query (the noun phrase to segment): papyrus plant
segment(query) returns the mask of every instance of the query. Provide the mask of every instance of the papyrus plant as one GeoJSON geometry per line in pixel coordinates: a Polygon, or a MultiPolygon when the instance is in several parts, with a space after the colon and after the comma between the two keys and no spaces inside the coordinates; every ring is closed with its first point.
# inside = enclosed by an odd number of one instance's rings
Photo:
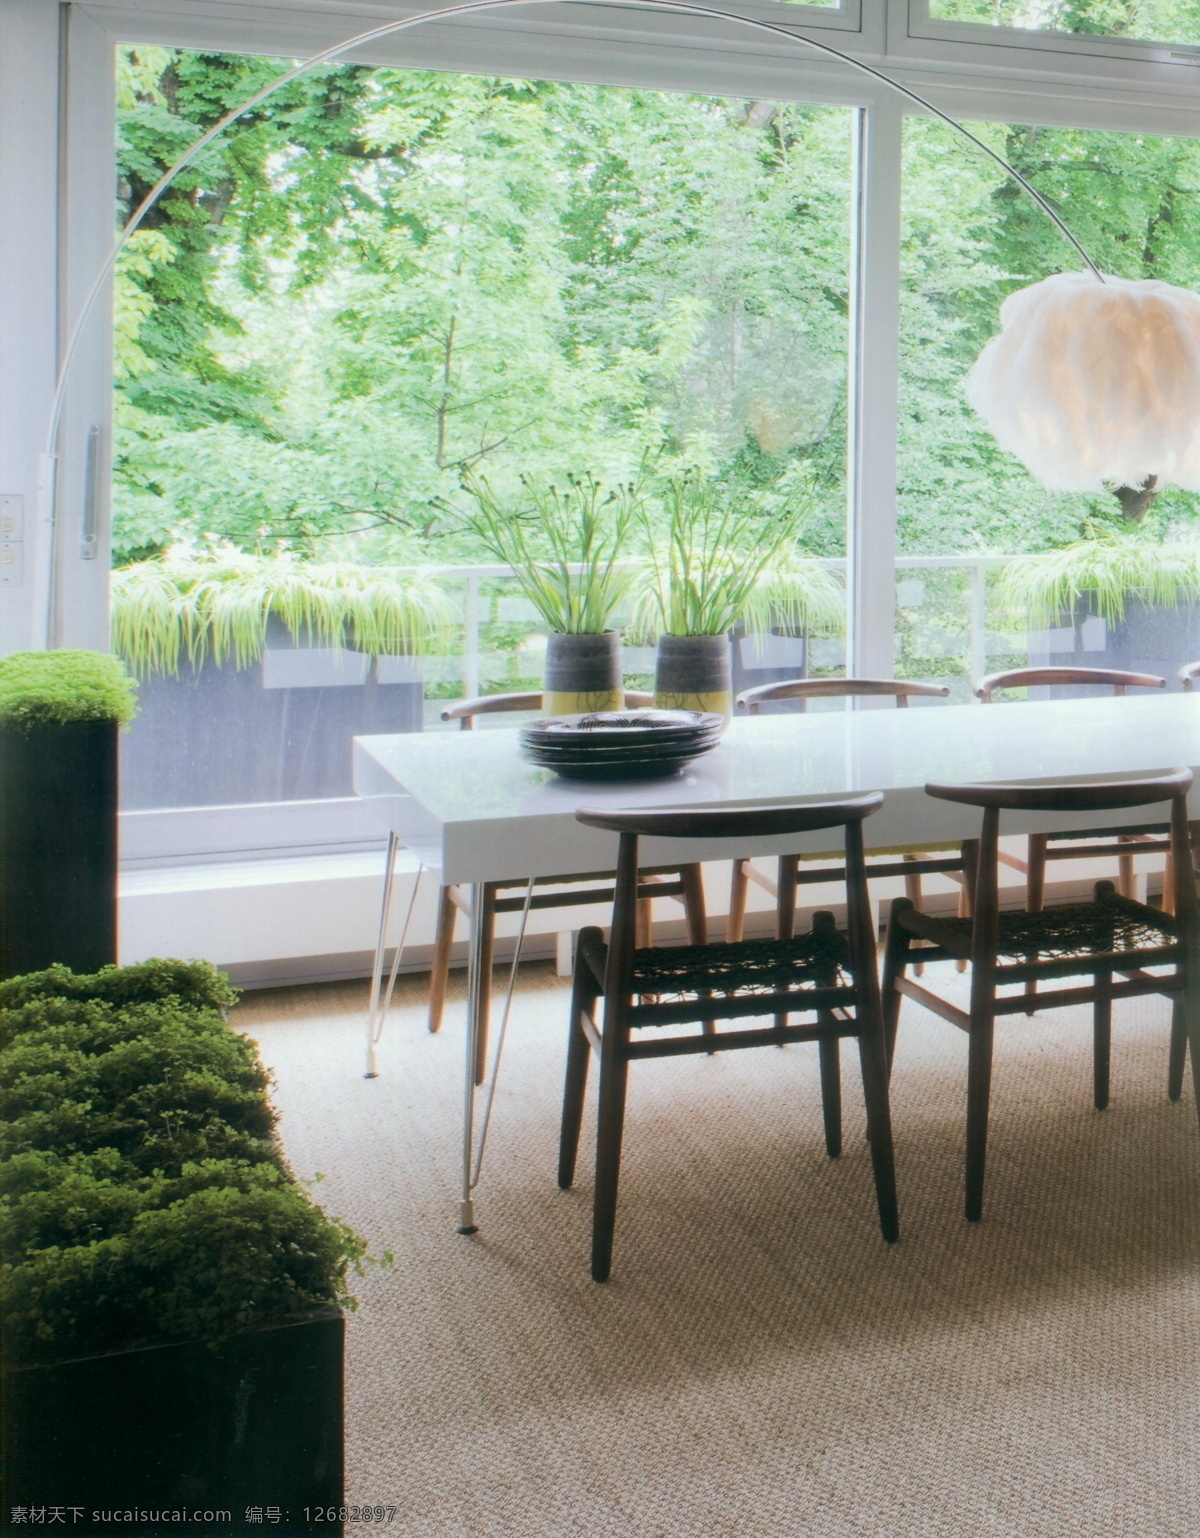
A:
{"type": "Polygon", "coordinates": [[[783,622],[798,629],[839,630],[844,600],[840,586],[828,572],[797,552],[797,538],[810,510],[808,492],[798,490],[778,501],[768,490],[729,489],[694,471],[670,477],[660,489],[658,510],[645,500],[636,509],[644,543],[646,564],[630,630],[641,640],[660,635],[722,635],[741,620],[749,631],[765,631],[772,622],[783,622]]]}
{"type": "Polygon", "coordinates": [[[515,580],[553,634],[599,634],[608,629],[615,608],[631,586],[631,571],[619,562],[628,547],[640,503],[637,488],[627,483],[608,488],[590,475],[569,476],[564,487],[529,476],[521,476],[522,494],[509,500],[496,494],[485,479],[467,474],[462,483],[476,505],[467,516],[468,525],[494,555],[511,566],[515,580]]]}

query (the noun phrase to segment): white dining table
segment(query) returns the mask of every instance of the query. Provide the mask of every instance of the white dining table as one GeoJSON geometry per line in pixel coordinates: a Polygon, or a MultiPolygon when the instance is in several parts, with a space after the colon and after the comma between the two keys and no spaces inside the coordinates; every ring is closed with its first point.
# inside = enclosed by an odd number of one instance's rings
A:
{"type": "MultiPolygon", "coordinates": [[[[866,708],[743,718],[731,723],[719,747],[671,778],[614,784],[563,779],[522,759],[516,729],[355,737],[354,787],[389,831],[374,999],[378,999],[379,977],[396,852],[403,845],[442,882],[472,887],[460,1233],[476,1229],[474,1139],[482,897],[484,882],[596,873],[615,867],[616,837],[577,822],[580,807],[737,807],[800,803],[880,790],[885,804],[863,825],[868,852],[906,845],[926,848],[978,836],[978,811],[925,795],[927,782],[1065,781],[1136,777],[1184,766],[1200,772],[1200,693],[895,709],[866,708]]],[[[832,853],[827,832],[780,839],[687,841],[686,860],[698,862],[794,852],[832,853]]],[[[1095,814],[1010,814],[1005,815],[1004,833],[1069,830],[1095,824],[1095,814]]],[[[679,841],[646,839],[641,847],[646,866],[679,863],[679,841]]],[[[1105,815],[1106,825],[1145,823],[1145,808],[1105,815]]],[[[1189,815],[1200,817],[1200,788],[1193,789],[1189,815]]]]}

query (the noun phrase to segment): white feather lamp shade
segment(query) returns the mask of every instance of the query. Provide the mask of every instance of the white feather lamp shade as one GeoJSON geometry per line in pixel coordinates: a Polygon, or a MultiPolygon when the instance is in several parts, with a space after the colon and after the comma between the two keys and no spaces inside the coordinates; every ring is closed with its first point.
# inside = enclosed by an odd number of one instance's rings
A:
{"type": "Polygon", "coordinates": [[[1108,486],[1140,487],[1150,477],[1200,492],[1200,296],[1162,281],[1107,278],[1102,282],[1090,273],[1058,274],[1008,296],[1000,308],[1001,333],[989,342],[966,378],[966,395],[1002,447],[1015,454],[1046,487],[1063,491],[1099,491],[1108,486]]]}

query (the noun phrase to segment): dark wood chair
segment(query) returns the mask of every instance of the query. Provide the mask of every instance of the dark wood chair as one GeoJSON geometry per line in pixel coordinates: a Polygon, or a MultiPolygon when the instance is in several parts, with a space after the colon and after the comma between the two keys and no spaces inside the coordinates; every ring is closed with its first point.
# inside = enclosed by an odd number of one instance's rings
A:
{"type": "Polygon", "coordinates": [[[590,927],[580,933],[574,976],[558,1177],[564,1190],[573,1182],[591,1051],[600,1057],[597,1162],[593,1221],[592,1276],[604,1282],[610,1271],[629,1062],[639,1059],[809,1041],[819,1042],[826,1147],[836,1157],[841,1145],[839,1042],[845,1035],[858,1037],[880,1222],[885,1240],[895,1240],[898,1229],[885,1048],[876,971],[874,928],[867,891],[861,822],[883,803],[877,794],[807,806],[773,806],[739,810],[579,811],[580,822],[620,834],[611,940],[606,946],[601,929],[590,927]],[[642,947],[636,936],[639,836],[687,839],[782,837],[810,830],[844,829],[848,924],[843,937],[830,914],[817,914],[811,934],[789,939],[716,944],[704,947],[642,947]],[[741,1021],[760,1016],[775,1017],[771,1025],[718,1029],[716,1021],[741,1021]],[[698,1031],[669,1035],[648,1028],[698,1024],[698,1031]],[[789,1023],[792,1012],[809,1017],[805,1024],[789,1023]],[[602,1025],[596,1021],[596,1004],[604,999],[602,1025]]]}
{"type": "Polygon", "coordinates": [[[1197,1038],[1200,979],[1197,950],[1197,894],[1190,860],[1186,797],[1193,778],[1189,769],[1156,778],[1095,784],[1005,785],[926,785],[929,795],[983,809],[981,838],[963,845],[968,869],[974,879],[972,919],[939,919],[919,912],[905,897],[893,902],[885,945],[882,997],[890,1063],[893,1056],[902,995],[912,998],[969,1034],[965,1217],[976,1222],[982,1210],[994,1028],[997,1017],[1027,1011],[1026,992],[1001,996],[999,989],[1089,976],[1089,983],[1038,993],[1040,1009],[1092,1003],[1094,1042],[1094,1103],[1099,1110],[1108,1104],[1112,1000],[1158,992],[1174,1000],[1167,1083],[1171,1099],[1179,1098],[1190,1032],[1193,1074],[1200,1109],[1200,1055],[1197,1038]],[[1093,813],[1166,803],[1169,807],[1170,842],[1175,855],[1175,914],[1168,914],[1118,894],[1110,881],[1096,883],[1093,902],[1042,910],[1000,911],[997,883],[1001,811],[1093,813]],[[972,964],[968,1011],[905,976],[914,939],[934,948],[921,951],[922,960],[965,959],[972,964]],[[1169,967],[1165,976],[1147,972],[1148,967],[1169,967]]]}
{"type": "MultiPolygon", "coordinates": [[[[1026,861],[1004,851],[1001,861],[1026,875],[1026,907],[1033,912],[1042,909],[1047,862],[1116,855],[1118,864],[1117,891],[1132,899],[1135,895],[1134,852],[1119,845],[1137,844],[1139,853],[1168,850],[1165,827],[1152,825],[1123,832],[1115,841],[1111,837],[1099,844],[1085,842],[1104,836],[1096,830],[1083,830],[1064,835],[1031,835],[1028,840],[1026,861]]],[[[1110,688],[1115,696],[1123,696],[1127,688],[1165,689],[1165,679],[1158,676],[1115,670],[1074,667],[1034,667],[1001,672],[982,678],[973,691],[983,704],[991,703],[997,690],[1061,685],[1110,688]]],[[[1169,911],[1172,880],[1168,871],[1164,886],[1164,903],[1169,911]]]]}
{"type": "MultiPolygon", "coordinates": [[[[674,870],[643,871],[639,888],[638,922],[648,944],[652,917],[651,902],[656,898],[675,898],[683,903],[690,943],[703,945],[708,937],[701,867],[691,864],[674,870]]],[[[476,1074],[482,1083],[486,1055],[496,915],[524,910],[527,881],[487,882],[483,892],[479,1051],[476,1074]],[[503,895],[519,887],[519,894],[503,895]]],[[[437,1033],[443,1021],[451,951],[459,911],[470,918],[471,892],[454,884],[440,887],[434,954],[431,966],[428,1023],[429,1031],[437,1033]]],[[[591,876],[537,878],[529,906],[531,910],[572,907],[613,901],[612,873],[601,872],[591,876]]],[[[478,715],[541,710],[543,695],[538,692],[487,696],[454,702],[440,713],[443,721],[458,721],[461,730],[472,730],[478,715]]],[[[626,690],[623,701],[627,710],[653,706],[653,694],[626,690]]]]}
{"type": "MultiPolygon", "coordinates": [[[[793,933],[798,886],[844,879],[843,866],[824,864],[814,867],[802,856],[783,856],[778,863],[777,881],[772,882],[747,859],[734,860],[726,938],[739,941],[743,935],[749,883],[754,882],[776,898],[777,934],[781,939],[793,933]]],[[[757,716],[763,703],[794,701],[803,712],[809,699],[856,696],[891,697],[898,708],[906,708],[910,697],[948,697],[948,687],[915,681],[860,678],[793,679],[748,689],[736,696],[735,707],[738,712],[757,716]]],[[[921,874],[944,873],[958,879],[963,866],[956,845],[951,854],[924,849],[902,848],[886,852],[882,863],[872,863],[868,868],[871,877],[903,876],[907,895],[918,907],[922,901],[921,874]],[[900,855],[899,862],[886,856],[900,855]]],[[[959,914],[966,912],[964,887],[959,914]]]]}

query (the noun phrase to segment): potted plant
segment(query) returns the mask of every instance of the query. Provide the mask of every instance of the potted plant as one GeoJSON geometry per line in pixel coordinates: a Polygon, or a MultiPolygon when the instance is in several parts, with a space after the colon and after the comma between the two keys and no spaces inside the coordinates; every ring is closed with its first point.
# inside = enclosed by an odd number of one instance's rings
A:
{"type": "Polygon", "coordinates": [[[836,584],[814,564],[795,556],[795,542],[808,505],[804,494],[789,495],[774,506],[768,492],[730,490],[694,472],[669,478],[662,493],[663,517],[657,521],[644,503],[638,507],[648,553],[648,564],[632,627],[639,636],[657,639],[655,702],[662,707],[732,714],[732,687],[728,630],[743,618],[751,628],[767,628],[773,613],[802,626],[809,618],[827,625],[839,603],[836,584]]]}
{"type": "Polygon", "coordinates": [[[1195,544],[1160,542],[1141,533],[1097,531],[1063,548],[1018,559],[1004,569],[997,591],[1001,603],[1010,613],[1022,615],[1032,631],[1070,631],[1069,645],[1049,646],[1047,661],[1081,665],[1104,665],[1173,676],[1179,665],[1200,655],[1200,612],[1200,549],[1195,544]]]}
{"type": "Polygon", "coordinates": [[[141,715],[121,755],[124,804],[128,809],[174,805],[228,804],[351,795],[350,740],[357,733],[410,731],[422,728],[424,689],[420,655],[441,649],[461,625],[450,597],[429,572],[304,559],[296,553],[250,554],[219,543],[211,548],[180,547],[112,573],[113,645],[142,680],[141,715]]]}
{"type": "Polygon", "coordinates": [[[253,1045],[222,1018],[237,996],[208,964],[158,961],[81,976],[61,966],[0,984],[4,1153],[2,1287],[4,1311],[3,1439],[5,1512],[69,1505],[84,1509],[88,1534],[204,1531],[205,1537],[262,1530],[265,1506],[287,1513],[285,1532],[341,1531],[323,1517],[342,1500],[342,1345],[347,1267],[362,1268],[364,1246],[348,1228],[322,1214],[289,1170],[276,1137],[266,1072],[253,1045]],[[215,1514],[199,1526],[190,1515],[202,1508],[215,1514]]]}
{"type": "Polygon", "coordinates": [[[0,661],[0,977],[10,977],[61,962],[87,972],[116,960],[118,729],[135,715],[135,686],[116,657],[86,650],[15,653],[0,661]]]}
{"type": "Polygon", "coordinates": [[[617,561],[633,527],[639,500],[637,489],[629,484],[609,489],[590,476],[570,476],[565,489],[522,475],[525,504],[507,508],[484,479],[466,475],[463,483],[477,505],[466,521],[491,552],[511,566],[516,580],[549,629],[543,707],[553,715],[622,708],[623,701],[620,632],[609,625],[615,609],[629,588],[632,574],[617,561]]]}

